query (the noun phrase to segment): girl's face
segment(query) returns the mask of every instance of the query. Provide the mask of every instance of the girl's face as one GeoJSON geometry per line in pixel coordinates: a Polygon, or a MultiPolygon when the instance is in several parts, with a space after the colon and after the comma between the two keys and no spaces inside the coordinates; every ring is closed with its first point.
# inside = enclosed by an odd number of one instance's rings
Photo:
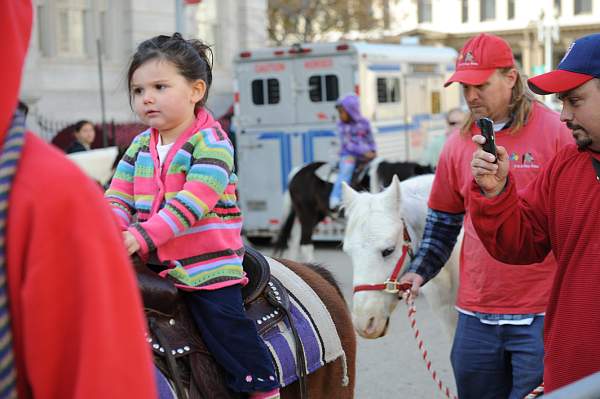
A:
{"type": "Polygon", "coordinates": [[[201,80],[190,82],[180,74],[176,66],[167,60],[154,59],[146,62],[136,69],[132,76],[131,86],[134,111],[143,122],[149,126],[157,129],[161,135],[172,133],[177,134],[181,133],[195,120],[194,108],[196,103],[202,99],[206,90],[206,83],[201,80]]]}
{"type": "Polygon", "coordinates": [[[350,116],[349,115],[345,109],[341,106],[338,106],[337,108],[340,120],[345,123],[349,123],[351,120],[350,116]]]}

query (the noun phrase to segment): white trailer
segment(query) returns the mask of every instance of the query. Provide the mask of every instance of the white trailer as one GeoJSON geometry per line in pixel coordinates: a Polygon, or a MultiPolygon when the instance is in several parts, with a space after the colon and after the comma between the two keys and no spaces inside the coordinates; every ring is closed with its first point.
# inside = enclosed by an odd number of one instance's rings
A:
{"type": "MultiPolygon", "coordinates": [[[[289,47],[267,48],[242,52],[235,58],[235,106],[234,127],[237,145],[240,202],[244,216],[245,233],[250,238],[271,237],[277,233],[282,222],[283,194],[286,190],[290,172],[296,167],[315,161],[337,161],[339,146],[336,127],[337,115],[335,103],[338,98],[352,92],[359,94],[362,112],[371,122],[380,156],[397,161],[420,161],[428,139],[432,135],[444,134],[444,112],[459,105],[459,92],[455,84],[444,90],[443,83],[453,71],[456,51],[450,48],[415,45],[390,45],[347,42],[305,44],[289,47]]],[[[320,224],[312,238],[319,240],[336,240],[341,238],[343,231],[338,223],[328,221],[320,224]]]]}

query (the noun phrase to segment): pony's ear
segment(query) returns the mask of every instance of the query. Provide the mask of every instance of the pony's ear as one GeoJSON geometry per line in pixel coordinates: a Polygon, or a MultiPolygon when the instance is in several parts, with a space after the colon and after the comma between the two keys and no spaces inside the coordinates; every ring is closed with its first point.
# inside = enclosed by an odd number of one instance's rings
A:
{"type": "Polygon", "coordinates": [[[342,200],[344,207],[348,207],[353,201],[358,194],[356,191],[345,182],[343,182],[342,185],[342,200]]]}
{"type": "Polygon", "coordinates": [[[399,178],[394,174],[391,184],[386,188],[384,193],[385,203],[386,206],[395,211],[399,209],[399,205],[401,198],[401,191],[399,178]]]}

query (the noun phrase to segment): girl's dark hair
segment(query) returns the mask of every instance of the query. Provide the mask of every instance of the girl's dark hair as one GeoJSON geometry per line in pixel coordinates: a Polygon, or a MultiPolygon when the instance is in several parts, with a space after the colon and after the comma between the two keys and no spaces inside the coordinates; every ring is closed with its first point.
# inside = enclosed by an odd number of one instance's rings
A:
{"type": "Polygon", "coordinates": [[[80,132],[84,125],[89,124],[93,127],[94,126],[93,123],[88,120],[81,120],[77,122],[76,122],[74,126],[74,130],[76,133],[80,132]]]}
{"type": "Polygon", "coordinates": [[[138,47],[131,60],[128,70],[128,84],[130,104],[131,104],[131,82],[134,72],[142,65],[150,60],[156,59],[169,61],[176,66],[180,74],[190,82],[193,82],[199,79],[206,83],[206,91],[203,98],[195,105],[195,112],[205,105],[206,101],[212,81],[212,70],[213,54],[211,48],[200,40],[194,39],[185,40],[180,33],[174,33],[172,36],[160,35],[144,41],[138,47]]]}

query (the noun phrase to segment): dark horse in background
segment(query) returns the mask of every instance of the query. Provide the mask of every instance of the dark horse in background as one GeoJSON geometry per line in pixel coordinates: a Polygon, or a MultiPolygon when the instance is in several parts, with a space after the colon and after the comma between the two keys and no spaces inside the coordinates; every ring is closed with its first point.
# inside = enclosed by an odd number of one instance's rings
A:
{"type": "MultiPolygon", "coordinates": [[[[300,168],[290,180],[286,195],[289,195],[288,204],[285,210],[284,221],[274,245],[275,253],[280,256],[289,245],[293,258],[297,258],[299,252],[304,261],[313,261],[313,248],[312,235],[315,228],[327,216],[332,214],[329,208],[329,197],[333,187],[333,183],[319,174],[317,170],[327,163],[325,162],[312,162],[300,168]],[[300,225],[300,240],[290,241],[296,217],[300,225]]],[[[414,176],[433,172],[433,167],[413,162],[388,162],[379,157],[367,164],[359,165],[353,176],[351,186],[358,191],[364,191],[377,192],[381,191],[391,183],[393,176],[397,175],[400,181],[414,176]]]]}

